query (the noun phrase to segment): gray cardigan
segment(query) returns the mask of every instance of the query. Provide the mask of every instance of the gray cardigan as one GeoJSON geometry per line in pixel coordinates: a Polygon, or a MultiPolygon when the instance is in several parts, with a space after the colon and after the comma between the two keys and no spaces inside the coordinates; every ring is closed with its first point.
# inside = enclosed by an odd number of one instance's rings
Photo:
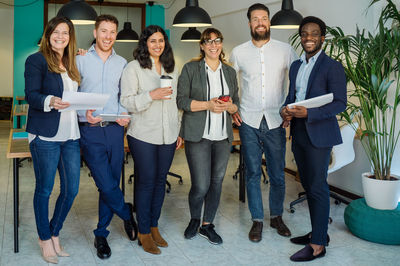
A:
{"type": "MultiPolygon", "coordinates": [[[[180,136],[187,141],[199,142],[202,138],[206,121],[206,116],[207,112],[205,111],[191,112],[191,104],[192,100],[203,101],[207,101],[207,87],[206,82],[205,63],[203,59],[199,61],[192,61],[185,64],[178,80],[177,97],[176,99],[178,108],[184,111],[181,123],[180,136]]],[[[229,92],[233,102],[235,104],[239,107],[238,86],[237,82],[236,71],[231,67],[222,63],[222,72],[223,70],[225,80],[229,88],[229,92]]],[[[227,115],[227,130],[229,142],[233,142],[233,133],[231,125],[232,123],[231,115],[227,115]]]]}

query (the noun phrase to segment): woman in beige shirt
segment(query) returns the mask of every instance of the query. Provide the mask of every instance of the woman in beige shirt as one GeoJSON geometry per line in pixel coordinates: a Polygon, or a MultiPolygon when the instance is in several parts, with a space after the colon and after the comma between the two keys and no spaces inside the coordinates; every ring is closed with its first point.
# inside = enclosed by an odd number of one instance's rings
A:
{"type": "Polygon", "coordinates": [[[176,94],[177,74],[175,70],[175,63],[172,50],[165,32],[160,26],[150,25],[144,29],[140,37],[138,46],[134,53],[134,60],[127,65],[123,73],[121,80],[122,93],[121,98],[121,104],[132,114],[132,119],[128,129],[128,144],[133,157],[138,174],[135,191],[135,200],[139,232],[138,236],[140,244],[146,252],[157,254],[162,253],[158,247],[167,247],[168,243],[162,238],[158,230],[158,224],[165,193],[166,176],[172,163],[175,150],[180,147],[182,140],[178,135],[180,126],[176,101],[176,94]],[[172,77],[172,86],[160,88],[160,78],[163,74],[172,77]]]}

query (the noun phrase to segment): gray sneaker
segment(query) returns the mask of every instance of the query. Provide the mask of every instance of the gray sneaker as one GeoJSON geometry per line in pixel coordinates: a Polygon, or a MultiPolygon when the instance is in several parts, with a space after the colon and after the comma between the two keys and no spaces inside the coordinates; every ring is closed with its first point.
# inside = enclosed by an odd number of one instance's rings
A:
{"type": "Polygon", "coordinates": [[[202,225],[199,230],[199,234],[208,240],[210,243],[215,245],[222,244],[223,242],[222,238],[215,232],[214,227],[216,227],[212,224],[208,224],[206,225],[202,225]]]}

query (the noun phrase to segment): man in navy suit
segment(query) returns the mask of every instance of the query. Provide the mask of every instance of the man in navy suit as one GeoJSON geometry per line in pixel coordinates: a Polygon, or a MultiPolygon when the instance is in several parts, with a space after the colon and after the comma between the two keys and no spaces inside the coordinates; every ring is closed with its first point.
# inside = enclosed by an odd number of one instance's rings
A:
{"type": "Polygon", "coordinates": [[[290,81],[289,92],[284,105],[281,109],[281,115],[284,120],[283,127],[287,127],[291,123],[292,148],[299,172],[302,185],[306,192],[310,215],[312,231],[304,236],[296,237],[291,239],[292,243],[307,245],[289,258],[293,261],[309,261],[327,254],[325,248],[329,239],[327,234],[330,202],[329,197],[329,187],[327,183],[327,173],[332,147],[342,142],[340,131],[336,117],[337,114],[345,110],[347,101],[346,88],[346,80],[344,70],[341,64],[327,56],[321,48],[325,39],[326,25],[321,19],[314,17],[305,17],[300,25],[299,30],[302,46],[305,54],[291,65],[289,76],[290,81]],[[301,106],[295,106],[289,109],[286,105],[326,94],[333,93],[333,101],[320,107],[308,108],[301,106]]]}

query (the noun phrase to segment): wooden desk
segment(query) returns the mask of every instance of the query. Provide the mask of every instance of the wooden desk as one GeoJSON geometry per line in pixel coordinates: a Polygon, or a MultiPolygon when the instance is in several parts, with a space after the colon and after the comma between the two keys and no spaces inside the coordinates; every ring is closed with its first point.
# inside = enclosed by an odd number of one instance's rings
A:
{"type": "Polygon", "coordinates": [[[19,252],[18,230],[19,220],[19,163],[20,159],[27,158],[31,157],[31,154],[29,150],[29,144],[27,138],[23,139],[12,139],[13,132],[24,132],[24,129],[11,129],[8,143],[7,154],[7,158],[13,159],[13,190],[14,212],[14,251],[15,253],[19,252]]]}
{"type": "Polygon", "coordinates": [[[29,105],[27,104],[15,104],[13,110],[13,116],[16,116],[17,118],[17,128],[21,128],[21,124],[20,117],[22,116],[26,116],[27,114],[29,105]]]}
{"type": "Polygon", "coordinates": [[[22,104],[20,103],[25,100],[25,96],[16,96],[16,100],[18,101],[18,104],[22,104]]]}

